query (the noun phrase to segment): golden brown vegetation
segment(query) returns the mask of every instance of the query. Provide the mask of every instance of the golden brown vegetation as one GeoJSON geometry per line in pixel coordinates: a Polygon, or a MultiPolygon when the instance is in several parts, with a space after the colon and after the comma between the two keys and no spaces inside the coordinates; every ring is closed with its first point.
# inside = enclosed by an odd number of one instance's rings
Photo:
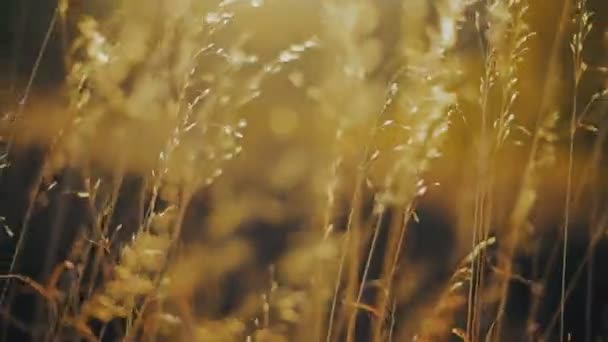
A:
{"type": "MultiPolygon", "coordinates": [[[[608,7],[600,1],[490,0],[311,1],[291,0],[141,0],[84,2],[60,0],[47,31],[62,43],[65,81],[44,93],[34,86],[38,63],[2,124],[1,133],[7,149],[2,174],[8,180],[13,164],[35,147],[43,157],[27,189],[27,206],[16,227],[5,226],[15,245],[2,287],[0,301],[6,309],[3,332],[13,325],[28,331],[33,340],[250,341],[590,341],[598,324],[575,332],[568,329],[568,298],[585,271],[590,294],[595,249],[605,239],[608,216],[605,148],[607,128],[608,7]],[[41,207],[57,205],[64,218],[73,211],[58,203],[76,202],[75,232],[67,237],[54,229],[70,220],[49,221],[47,270],[40,275],[23,275],[19,266],[32,255],[25,252],[28,241],[40,239],[31,228],[41,207]],[[43,300],[36,314],[26,325],[11,315],[26,286],[43,300]],[[569,242],[579,239],[587,241],[583,259],[571,263],[569,242]],[[523,287],[527,298],[525,314],[513,313],[514,289],[523,287]],[[558,289],[559,304],[547,307],[551,286],[558,289]],[[56,252],[65,239],[70,252],[56,252]],[[533,260],[526,269],[521,259],[533,260]]],[[[591,323],[593,299],[588,294],[583,315],[591,323]]]]}

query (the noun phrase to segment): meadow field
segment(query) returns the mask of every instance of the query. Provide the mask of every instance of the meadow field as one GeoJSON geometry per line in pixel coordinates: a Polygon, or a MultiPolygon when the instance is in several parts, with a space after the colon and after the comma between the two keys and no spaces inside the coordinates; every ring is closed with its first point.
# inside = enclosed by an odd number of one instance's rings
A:
{"type": "Polygon", "coordinates": [[[0,6],[0,341],[177,341],[192,342],[517,341],[608,342],[608,173],[608,0],[3,0],[0,6]]]}

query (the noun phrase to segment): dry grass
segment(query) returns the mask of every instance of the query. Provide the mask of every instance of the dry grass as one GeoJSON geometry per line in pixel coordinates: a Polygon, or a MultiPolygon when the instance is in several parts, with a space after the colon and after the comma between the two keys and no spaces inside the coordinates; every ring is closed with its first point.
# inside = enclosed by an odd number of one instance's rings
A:
{"type": "Polygon", "coordinates": [[[32,71],[1,100],[9,104],[0,132],[5,151],[0,176],[4,186],[27,172],[19,213],[2,220],[11,255],[1,286],[3,340],[180,341],[594,341],[608,336],[594,309],[599,265],[593,266],[605,237],[607,207],[604,148],[607,133],[608,7],[599,1],[484,0],[320,1],[272,0],[154,0],[81,2],[62,0],[57,4],[32,71]],[[66,69],[65,78],[44,93],[35,81],[38,74],[52,67],[66,69]],[[44,52],[52,43],[60,46],[63,66],[45,63],[44,52]],[[584,283],[585,300],[579,305],[569,298],[584,283]],[[584,242],[583,257],[577,259],[570,244],[584,242]],[[568,322],[582,309],[584,329],[568,322]],[[31,246],[40,246],[45,260],[37,260],[31,246]]]}

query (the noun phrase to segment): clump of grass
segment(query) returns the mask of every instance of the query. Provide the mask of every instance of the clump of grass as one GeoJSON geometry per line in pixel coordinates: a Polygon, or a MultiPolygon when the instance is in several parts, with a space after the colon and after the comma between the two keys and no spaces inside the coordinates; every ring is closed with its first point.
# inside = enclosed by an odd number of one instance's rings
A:
{"type": "MultiPolygon", "coordinates": [[[[30,323],[43,325],[32,339],[227,341],[274,341],[507,340],[568,337],[567,300],[579,271],[570,279],[569,244],[577,218],[589,225],[590,240],[584,263],[589,263],[603,233],[605,201],[602,154],[606,131],[601,104],[606,96],[606,66],[587,63],[586,43],[595,33],[587,1],[564,2],[557,13],[546,16],[554,28],[539,19],[542,3],[523,0],[369,2],[360,0],[311,1],[154,1],[132,0],[82,5],[60,0],[47,35],[59,28],[67,73],[50,115],[38,115],[33,109],[32,85],[40,64],[35,66],[14,118],[3,127],[9,138],[8,172],[23,146],[42,145],[43,154],[19,226],[4,229],[17,237],[0,302],[14,311],[23,283],[44,299],[30,323]],[[63,216],[71,205],[62,198],[69,193],[82,215],[67,242],[71,252],[59,253],[62,237],[53,230],[44,274],[19,274],[27,245],[38,238],[30,229],[42,204],[49,201],[63,216]],[[557,256],[561,255],[559,306],[543,306],[552,282],[548,279],[557,256]],[[510,310],[515,286],[523,286],[532,299],[523,319],[516,320],[510,310]],[[540,263],[547,234],[560,240],[547,262],[540,263]],[[544,211],[560,217],[559,229],[543,229],[544,211]],[[533,272],[521,267],[521,257],[530,258],[533,272]],[[572,74],[572,85],[562,86],[556,80],[572,74]],[[444,214],[450,221],[433,228],[432,222],[444,214]],[[543,310],[552,311],[547,325],[538,314],[543,310]],[[605,87],[588,94],[587,82],[605,87]],[[549,61],[543,70],[534,70],[541,59],[549,61]],[[570,42],[570,57],[560,52],[570,42]],[[444,240],[445,251],[434,250],[444,240]]],[[[57,219],[48,226],[57,227],[70,220],[57,219]]],[[[586,320],[592,321],[589,299],[586,320]]],[[[589,266],[588,287],[594,274],[589,266]]]]}

